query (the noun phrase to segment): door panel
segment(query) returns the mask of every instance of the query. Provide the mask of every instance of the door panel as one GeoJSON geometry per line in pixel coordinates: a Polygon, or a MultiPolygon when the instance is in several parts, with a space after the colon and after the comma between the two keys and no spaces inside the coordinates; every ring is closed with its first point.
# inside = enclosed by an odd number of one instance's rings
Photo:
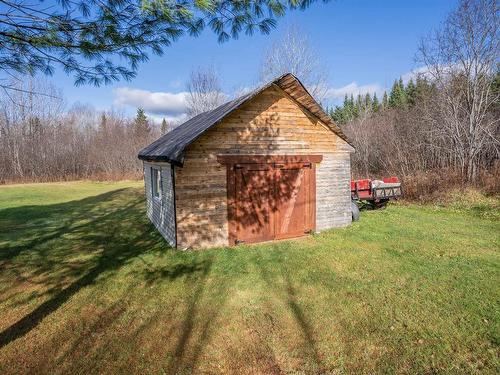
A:
{"type": "Polygon", "coordinates": [[[274,171],[271,165],[265,164],[248,164],[246,165],[235,165],[236,183],[236,203],[235,222],[238,241],[242,241],[247,243],[264,241],[273,239],[275,234],[274,227],[274,219],[273,210],[275,209],[274,202],[274,171]]]}
{"type": "Polygon", "coordinates": [[[278,161],[240,163],[236,161],[228,165],[228,224],[230,244],[259,242],[270,240],[302,236],[315,228],[315,164],[310,162],[296,162],[296,156],[288,158],[284,158],[278,161]]]}
{"type": "Polygon", "coordinates": [[[276,238],[284,238],[295,237],[303,235],[310,230],[308,216],[310,201],[309,176],[309,169],[300,164],[286,164],[282,166],[278,165],[276,174],[275,189],[276,189],[275,198],[277,202],[276,219],[276,238]]]}

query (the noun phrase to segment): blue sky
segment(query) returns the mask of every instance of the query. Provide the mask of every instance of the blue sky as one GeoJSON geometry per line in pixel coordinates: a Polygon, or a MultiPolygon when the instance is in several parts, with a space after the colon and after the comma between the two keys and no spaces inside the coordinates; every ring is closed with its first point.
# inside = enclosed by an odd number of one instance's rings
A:
{"type": "Polygon", "coordinates": [[[58,72],[49,80],[62,89],[69,105],[74,102],[88,103],[101,110],[113,108],[132,114],[138,106],[153,100],[159,102],[148,111],[156,118],[180,116],[182,109],[182,93],[191,70],[199,66],[214,66],[220,75],[224,91],[230,95],[239,89],[254,85],[258,79],[261,61],[266,47],[276,39],[287,24],[296,24],[307,33],[312,43],[321,54],[329,73],[329,85],[332,89],[357,90],[379,91],[391,85],[394,79],[404,75],[417,67],[414,58],[419,40],[440,23],[449,11],[455,7],[456,0],[381,1],[367,0],[336,0],[326,4],[318,3],[303,11],[292,11],[279,21],[279,26],[268,35],[241,36],[238,40],[232,40],[223,44],[218,43],[214,34],[207,30],[198,38],[185,36],[166,50],[164,56],[151,58],[149,62],[140,65],[137,77],[131,82],[122,81],[112,85],[99,88],[88,86],[74,88],[72,78],[58,72]]]}

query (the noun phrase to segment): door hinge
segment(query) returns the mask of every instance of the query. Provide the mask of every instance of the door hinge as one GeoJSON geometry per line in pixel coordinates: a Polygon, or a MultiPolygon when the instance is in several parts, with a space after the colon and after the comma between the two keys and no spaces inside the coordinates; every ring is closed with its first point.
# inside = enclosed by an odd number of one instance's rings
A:
{"type": "Polygon", "coordinates": [[[243,240],[236,239],[235,242],[236,245],[243,244],[246,242],[243,240]]]}
{"type": "Polygon", "coordinates": [[[311,168],[312,167],[311,163],[305,163],[304,162],[303,167],[307,168],[311,168]]]}
{"type": "Polygon", "coordinates": [[[311,229],[307,229],[309,230],[305,230],[304,233],[307,234],[313,234],[313,230],[311,229]]]}

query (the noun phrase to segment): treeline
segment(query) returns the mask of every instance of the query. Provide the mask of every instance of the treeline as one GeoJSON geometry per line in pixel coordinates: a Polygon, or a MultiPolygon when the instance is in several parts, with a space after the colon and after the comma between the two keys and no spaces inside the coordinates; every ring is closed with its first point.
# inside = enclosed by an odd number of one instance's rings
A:
{"type": "Polygon", "coordinates": [[[440,25],[420,41],[416,55],[416,61],[421,67],[416,83],[412,81],[405,85],[401,79],[395,82],[389,94],[385,95],[380,106],[373,97],[358,98],[355,102],[351,97],[340,107],[335,109],[331,114],[342,126],[358,150],[352,157],[354,175],[368,177],[389,174],[396,174],[409,182],[407,186],[423,196],[447,186],[474,184],[495,192],[500,192],[500,41],[497,34],[500,28],[497,2],[493,0],[461,0],[440,25]]]}
{"type": "Polygon", "coordinates": [[[380,101],[375,92],[373,95],[367,94],[363,95],[359,94],[355,98],[353,94],[349,96],[345,95],[342,105],[331,108],[327,108],[327,112],[337,124],[345,124],[366,115],[366,113],[376,113],[383,110],[407,108],[416,104],[418,98],[431,92],[436,89],[435,85],[431,83],[424,77],[417,77],[415,81],[412,79],[405,85],[402,79],[395,80],[390,93],[385,92],[380,101]]]}
{"type": "Polygon", "coordinates": [[[140,108],[134,119],[112,111],[100,112],[89,106],[77,105],[67,110],[61,92],[49,84],[29,82],[26,84],[17,86],[19,91],[11,91],[0,96],[0,183],[35,181],[52,181],[88,178],[97,179],[110,179],[139,178],[142,173],[142,166],[137,157],[138,150],[157,138],[162,131],[168,131],[165,121],[160,127],[150,121],[140,108]]]}
{"type": "Polygon", "coordinates": [[[467,106],[465,99],[458,94],[463,83],[460,79],[446,83],[456,88],[439,87],[422,77],[410,81],[405,85],[401,79],[395,81],[389,94],[384,94],[380,104],[376,95],[370,96],[346,97],[343,104],[329,111],[330,116],[340,125],[356,148],[356,152],[352,156],[353,177],[380,177],[393,174],[405,180],[413,197],[434,193],[439,189],[471,183],[481,186],[491,192],[500,192],[500,177],[499,150],[500,128],[497,121],[500,117],[500,74],[496,73],[495,77],[492,81],[489,93],[495,100],[485,113],[483,122],[475,131],[470,129],[466,111],[461,113],[462,118],[449,118],[452,114],[446,110],[448,106],[467,106]]]}

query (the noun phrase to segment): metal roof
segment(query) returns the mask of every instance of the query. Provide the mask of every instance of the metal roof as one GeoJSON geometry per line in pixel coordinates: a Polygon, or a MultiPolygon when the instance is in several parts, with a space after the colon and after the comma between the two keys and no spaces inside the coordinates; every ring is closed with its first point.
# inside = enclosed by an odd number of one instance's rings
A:
{"type": "Polygon", "coordinates": [[[190,119],[158,139],[140,151],[138,155],[138,159],[149,161],[157,161],[168,162],[182,166],[184,161],[184,149],[190,144],[211,127],[216,125],[232,112],[238,108],[243,104],[271,86],[275,85],[279,87],[284,91],[301,106],[319,119],[341,138],[350,143],[342,131],[323,110],[301,83],[293,74],[287,73],[247,94],[221,105],[213,110],[202,113],[190,119]]]}

